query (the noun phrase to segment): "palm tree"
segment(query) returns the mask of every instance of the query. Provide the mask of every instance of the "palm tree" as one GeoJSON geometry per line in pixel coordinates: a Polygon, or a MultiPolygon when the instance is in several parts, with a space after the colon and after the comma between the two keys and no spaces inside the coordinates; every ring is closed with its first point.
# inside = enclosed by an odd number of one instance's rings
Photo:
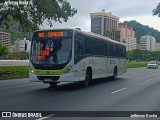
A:
{"type": "Polygon", "coordinates": [[[115,33],[115,29],[111,29],[113,30],[106,30],[106,33],[105,31],[104,36],[106,36],[112,39],[114,39],[115,33]]]}

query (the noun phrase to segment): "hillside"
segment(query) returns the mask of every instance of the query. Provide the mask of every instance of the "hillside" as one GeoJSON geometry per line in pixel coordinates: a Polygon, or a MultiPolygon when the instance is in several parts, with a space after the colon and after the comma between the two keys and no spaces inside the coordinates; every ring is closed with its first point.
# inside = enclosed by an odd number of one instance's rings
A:
{"type": "Polygon", "coordinates": [[[122,23],[122,24],[132,27],[135,32],[135,37],[137,38],[138,44],[141,37],[142,36],[149,34],[150,35],[154,36],[156,38],[156,42],[159,43],[160,43],[160,31],[154,29],[148,26],[143,25],[135,21],[126,21],[122,23]]]}
{"type": "Polygon", "coordinates": [[[28,38],[26,39],[31,40],[31,35],[27,34],[28,33],[24,33],[11,29],[7,30],[2,28],[0,28],[0,32],[6,32],[11,33],[11,44],[13,45],[15,40],[18,38],[21,39],[28,38]]]}

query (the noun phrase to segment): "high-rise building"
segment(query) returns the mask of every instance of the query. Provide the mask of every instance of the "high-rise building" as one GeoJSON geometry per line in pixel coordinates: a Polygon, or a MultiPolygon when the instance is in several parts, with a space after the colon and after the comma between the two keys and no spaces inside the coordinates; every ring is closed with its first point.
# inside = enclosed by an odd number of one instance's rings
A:
{"type": "Polygon", "coordinates": [[[7,47],[7,51],[10,51],[11,45],[11,37],[10,33],[4,32],[0,32],[0,44],[2,44],[2,45],[7,47]]]}
{"type": "Polygon", "coordinates": [[[119,17],[112,15],[112,14],[111,12],[107,13],[106,14],[104,9],[102,9],[102,12],[90,13],[91,21],[91,32],[99,34],[104,35],[107,33],[105,32],[110,32],[115,31],[118,27],[119,17]]]}
{"type": "Polygon", "coordinates": [[[155,37],[148,35],[144,36],[143,35],[140,39],[140,50],[145,50],[152,51],[156,51],[156,41],[155,37]]]}

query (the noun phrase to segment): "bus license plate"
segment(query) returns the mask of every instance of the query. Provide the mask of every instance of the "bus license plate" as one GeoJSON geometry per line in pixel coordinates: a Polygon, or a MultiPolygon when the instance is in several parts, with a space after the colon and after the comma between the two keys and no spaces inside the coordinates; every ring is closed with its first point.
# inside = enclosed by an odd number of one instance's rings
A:
{"type": "Polygon", "coordinates": [[[52,79],[46,78],[45,80],[44,78],[44,82],[52,82],[52,79]]]}

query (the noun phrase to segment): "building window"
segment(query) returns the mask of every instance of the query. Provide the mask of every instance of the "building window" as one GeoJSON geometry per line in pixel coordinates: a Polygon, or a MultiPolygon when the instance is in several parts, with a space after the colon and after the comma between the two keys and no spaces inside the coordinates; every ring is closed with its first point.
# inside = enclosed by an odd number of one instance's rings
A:
{"type": "Polygon", "coordinates": [[[99,34],[101,34],[101,19],[103,18],[99,17],[93,17],[95,18],[91,18],[91,32],[99,34]]]}

